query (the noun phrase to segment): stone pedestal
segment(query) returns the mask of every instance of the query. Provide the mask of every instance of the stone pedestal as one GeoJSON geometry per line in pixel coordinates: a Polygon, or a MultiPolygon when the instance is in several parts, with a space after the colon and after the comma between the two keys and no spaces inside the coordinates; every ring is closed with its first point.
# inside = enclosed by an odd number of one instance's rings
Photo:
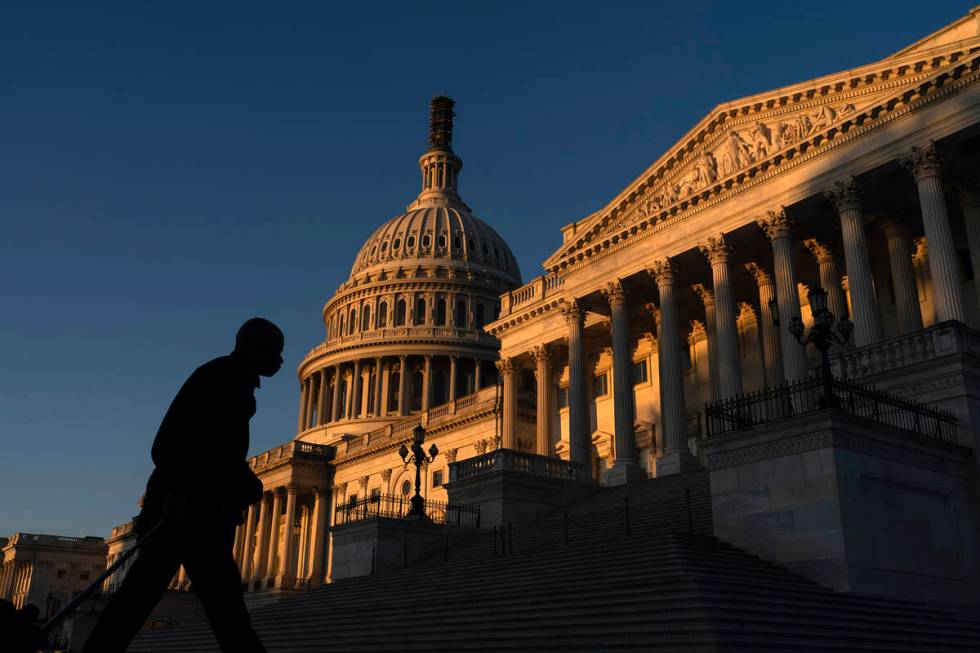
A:
{"type": "Polygon", "coordinates": [[[559,508],[595,490],[597,487],[583,469],[559,459],[502,450],[497,451],[450,465],[450,482],[445,485],[451,503],[456,503],[480,506],[480,525],[483,529],[506,524],[522,523],[559,508]]]}
{"type": "Polygon", "coordinates": [[[782,420],[710,439],[704,445],[710,477],[715,536],[839,591],[885,595],[905,599],[978,603],[975,529],[972,502],[972,461],[969,449],[917,436],[833,410],[782,420]]]}
{"type": "Polygon", "coordinates": [[[447,534],[452,539],[458,529],[434,524],[428,520],[373,517],[333,527],[332,581],[376,573],[413,563],[445,546],[447,534]]]}
{"type": "Polygon", "coordinates": [[[659,477],[691,471],[700,468],[700,463],[696,457],[687,449],[677,449],[679,450],[666,451],[663,455],[656,459],[656,476],[659,477]]]}

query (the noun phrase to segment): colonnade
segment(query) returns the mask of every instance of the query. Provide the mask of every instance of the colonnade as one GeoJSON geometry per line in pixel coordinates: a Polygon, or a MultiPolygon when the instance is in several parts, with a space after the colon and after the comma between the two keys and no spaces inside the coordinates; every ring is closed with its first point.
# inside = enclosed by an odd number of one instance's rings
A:
{"type": "Polygon", "coordinates": [[[306,377],[301,385],[298,432],[314,427],[347,419],[392,416],[406,416],[479,390],[489,380],[482,370],[487,359],[478,357],[400,354],[396,356],[378,356],[339,362],[315,371],[306,377]]]}
{"type": "Polygon", "coordinates": [[[243,582],[252,589],[291,588],[299,582],[318,584],[325,574],[326,537],[330,508],[330,488],[323,486],[301,490],[294,482],[265,491],[262,500],[249,506],[244,524],[237,526],[233,547],[234,556],[241,572],[243,582]]]}
{"type": "MultiPolygon", "coordinates": [[[[742,362],[736,321],[739,310],[733,280],[736,268],[749,272],[758,291],[752,302],[757,307],[764,381],[767,386],[804,379],[809,372],[805,349],[784,331],[793,320],[802,318],[795,253],[801,243],[814,256],[820,284],[827,292],[829,308],[840,320],[848,315],[848,294],[854,326],[853,346],[873,345],[883,339],[882,320],[869,256],[861,185],[852,176],[833,184],[822,193],[837,213],[845,270],[840,270],[829,241],[806,236],[793,220],[793,208],[773,207],[739,230],[741,242],[757,240],[760,230],[771,247],[771,262],[758,251],[733,251],[726,233],[710,234],[697,245],[710,269],[711,289],[700,283],[691,285],[704,304],[713,400],[727,399],[743,392],[742,362]]],[[[684,355],[678,294],[684,285],[674,261],[684,255],[686,277],[692,274],[687,251],[650,261],[645,275],[632,275],[628,283],[660,298],[654,306],[658,347],[662,449],[657,464],[657,475],[679,472],[696,464],[689,451],[684,391],[684,355]]],[[[955,320],[966,321],[960,272],[945,199],[939,158],[933,145],[914,148],[899,161],[915,182],[927,241],[936,321],[955,320]]],[[[599,312],[610,316],[614,387],[614,401],[616,466],[631,468],[637,464],[634,436],[635,398],[631,380],[630,305],[625,278],[608,281],[597,289],[609,307],[599,312]]],[[[585,385],[587,381],[584,344],[586,307],[595,310],[596,290],[582,296],[565,298],[561,308],[567,329],[568,375],[568,434],[570,461],[586,465],[591,459],[591,436],[585,385]]],[[[908,226],[895,219],[878,220],[887,242],[899,332],[904,335],[923,327],[908,226]]],[[[547,342],[529,346],[539,380],[537,429],[538,453],[547,454],[551,410],[548,401],[550,361],[547,342]]],[[[959,193],[966,224],[973,267],[980,273],[980,194],[973,188],[959,193]]],[[[514,448],[515,409],[506,404],[515,402],[515,364],[503,360],[504,398],[503,447],[514,448]]]]}

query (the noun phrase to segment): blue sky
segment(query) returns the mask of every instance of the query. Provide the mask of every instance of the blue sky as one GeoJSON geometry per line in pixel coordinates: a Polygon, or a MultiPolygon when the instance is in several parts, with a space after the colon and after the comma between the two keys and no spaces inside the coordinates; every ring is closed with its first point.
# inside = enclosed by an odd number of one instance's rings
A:
{"type": "Polygon", "coordinates": [[[296,364],[324,336],[320,308],[344,279],[362,242],[381,222],[402,211],[419,190],[416,160],[425,147],[428,97],[447,92],[457,100],[456,151],[465,160],[460,189],[466,202],[509,241],[527,281],[560,241],[558,228],[601,207],[717,103],[877,60],[966,13],[973,2],[826,2],[804,7],[797,2],[462,2],[288,3],[7,3],[0,12],[0,524],[0,535],[16,531],[103,535],[133,514],[150,468],[149,447],[161,417],[180,384],[198,364],[230,350],[235,329],[247,317],[263,314],[281,325],[287,336],[286,364],[280,376],[264,380],[252,426],[252,454],[282,443],[294,435],[297,404],[296,364]]]}

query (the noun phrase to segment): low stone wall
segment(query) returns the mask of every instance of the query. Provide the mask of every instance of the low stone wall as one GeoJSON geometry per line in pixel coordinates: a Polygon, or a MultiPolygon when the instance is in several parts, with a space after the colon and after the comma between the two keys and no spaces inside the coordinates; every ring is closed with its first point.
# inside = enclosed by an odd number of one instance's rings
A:
{"type": "Polygon", "coordinates": [[[451,541],[473,530],[461,529],[435,524],[428,520],[371,517],[338,526],[333,528],[332,581],[376,573],[410,564],[433,553],[446,545],[446,537],[451,541]]]}
{"type": "Polygon", "coordinates": [[[836,590],[927,600],[977,603],[977,542],[973,497],[975,479],[970,449],[923,438],[831,410],[711,438],[703,444],[710,478],[715,536],[773,562],[778,563],[836,590]]]}

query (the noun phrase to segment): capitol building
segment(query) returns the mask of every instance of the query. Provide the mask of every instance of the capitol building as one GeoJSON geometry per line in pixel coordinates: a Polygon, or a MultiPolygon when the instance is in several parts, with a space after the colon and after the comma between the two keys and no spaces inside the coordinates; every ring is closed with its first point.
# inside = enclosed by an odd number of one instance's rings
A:
{"type": "MultiPolygon", "coordinates": [[[[719,104],[599,209],[560,226],[560,245],[527,280],[504,239],[462,200],[462,160],[453,148],[454,100],[440,95],[430,103],[428,149],[418,158],[421,191],[404,212],[381,223],[353,259],[350,277],[324,302],[324,337],[298,365],[298,427],[288,442],[249,459],[266,490],[235,535],[234,554],[248,593],[289,593],[376,571],[384,538],[373,534],[369,564],[352,549],[348,526],[369,516],[394,517],[414,493],[416,468],[403,457],[419,426],[432,453],[421,466],[420,491],[436,521],[449,524],[461,505],[479,505],[485,529],[568,504],[570,486],[618,488],[671,477],[704,478],[713,536],[839,591],[956,601],[976,594],[976,435],[980,428],[980,8],[878,62],[719,104]],[[827,346],[830,379],[818,348],[799,342],[831,324],[835,340],[827,346]]],[[[110,562],[133,542],[129,529],[120,526],[108,540],[110,562]]],[[[188,587],[182,572],[173,587],[188,587]]]]}

